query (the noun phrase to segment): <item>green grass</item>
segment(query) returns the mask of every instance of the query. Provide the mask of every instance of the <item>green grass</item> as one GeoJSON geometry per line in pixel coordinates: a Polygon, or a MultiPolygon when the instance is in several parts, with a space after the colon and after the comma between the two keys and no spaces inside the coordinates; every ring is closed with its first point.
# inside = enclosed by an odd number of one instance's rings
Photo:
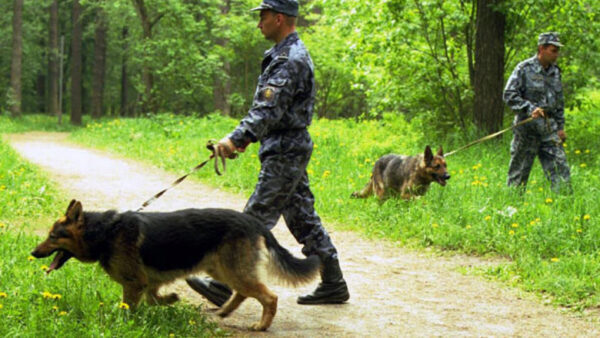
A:
{"type": "MultiPolygon", "coordinates": [[[[0,139],[0,337],[51,337],[55,336],[84,337],[116,336],[121,337],[162,336],[221,336],[225,334],[212,323],[207,323],[200,309],[186,304],[166,307],[151,307],[143,305],[135,315],[129,310],[119,308],[122,295],[121,287],[113,281],[95,264],[85,265],[74,261],[67,263],[61,270],[45,275],[43,261],[48,265],[49,260],[34,260],[29,254],[41,239],[32,234],[35,229],[47,230],[54,220],[59,217],[66,208],[68,195],[64,194],[38,169],[22,160],[5,142],[0,139]]],[[[44,116],[27,116],[15,122],[0,115],[0,133],[36,130],[62,131],[75,128],[56,128],[52,119],[44,116]]]]}

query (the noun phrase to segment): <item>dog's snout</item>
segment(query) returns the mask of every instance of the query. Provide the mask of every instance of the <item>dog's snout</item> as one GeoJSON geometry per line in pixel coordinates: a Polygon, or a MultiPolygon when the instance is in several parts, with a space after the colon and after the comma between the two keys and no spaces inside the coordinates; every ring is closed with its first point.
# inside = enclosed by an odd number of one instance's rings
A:
{"type": "Polygon", "coordinates": [[[443,178],[447,180],[451,178],[451,176],[450,175],[446,173],[443,178]]]}

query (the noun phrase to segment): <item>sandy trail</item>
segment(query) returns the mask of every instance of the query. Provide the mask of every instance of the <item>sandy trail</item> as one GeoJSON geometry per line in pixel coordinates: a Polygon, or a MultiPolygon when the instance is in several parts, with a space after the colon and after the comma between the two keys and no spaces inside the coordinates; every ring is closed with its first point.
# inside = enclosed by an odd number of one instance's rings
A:
{"type": "MultiPolygon", "coordinates": [[[[253,299],[246,300],[239,309],[226,319],[214,318],[222,327],[234,331],[238,336],[265,335],[293,337],[338,336],[362,337],[376,335],[385,337],[410,336],[525,336],[600,337],[599,319],[596,315],[580,318],[571,313],[541,304],[530,295],[472,276],[465,276],[455,271],[460,267],[494,264],[484,259],[462,255],[439,257],[399,248],[388,242],[367,240],[354,233],[328,229],[340,253],[342,267],[351,292],[351,299],[346,305],[302,306],[295,303],[296,297],[312,290],[317,282],[295,289],[272,284],[272,288],[279,297],[278,312],[270,329],[265,333],[251,333],[244,329],[260,317],[261,305],[253,299]]],[[[168,185],[182,173],[174,174],[117,156],[75,145],[66,141],[66,134],[35,132],[5,137],[22,157],[46,171],[68,196],[82,201],[85,210],[103,210],[113,208],[121,211],[135,209],[151,196],[168,185]]],[[[190,207],[221,207],[242,210],[247,197],[223,192],[188,179],[151,205],[147,211],[168,211],[190,207]]],[[[294,254],[300,256],[299,246],[281,221],[273,231],[278,240],[294,254]]],[[[183,300],[200,304],[205,300],[180,281],[168,287],[177,291],[183,300]]]]}

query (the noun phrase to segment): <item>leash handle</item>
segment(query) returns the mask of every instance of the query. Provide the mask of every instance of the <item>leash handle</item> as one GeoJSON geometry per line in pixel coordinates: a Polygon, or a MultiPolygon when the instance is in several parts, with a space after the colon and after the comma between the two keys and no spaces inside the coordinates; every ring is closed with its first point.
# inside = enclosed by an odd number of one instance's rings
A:
{"type": "MultiPolygon", "coordinates": [[[[224,172],[226,168],[225,165],[225,156],[221,153],[214,140],[209,140],[207,143],[206,148],[212,152],[208,159],[204,161],[196,166],[186,174],[180,177],[176,180],[168,187],[162,190],[146,201],[135,211],[138,212],[142,210],[152,203],[157,199],[162,196],[165,192],[179,184],[184,180],[190,175],[205,166],[211,159],[215,158],[215,163],[214,165],[215,171],[219,176],[221,173],[219,170],[218,162],[219,158],[221,159],[224,172]]],[[[233,159],[237,158],[238,154],[233,152],[228,158],[233,159]]]]}
{"type": "Polygon", "coordinates": [[[444,154],[444,158],[452,155],[459,151],[463,150],[470,147],[474,145],[490,139],[502,134],[510,130],[527,123],[531,122],[534,118],[532,117],[528,117],[527,119],[523,120],[516,124],[512,126],[479,139],[459,148],[448,153],[444,154]]]}

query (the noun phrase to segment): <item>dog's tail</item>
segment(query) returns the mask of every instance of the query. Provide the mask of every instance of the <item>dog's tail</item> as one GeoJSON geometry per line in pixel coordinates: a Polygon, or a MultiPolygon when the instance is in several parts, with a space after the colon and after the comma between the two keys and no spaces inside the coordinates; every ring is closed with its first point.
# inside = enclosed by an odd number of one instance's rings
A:
{"type": "Polygon", "coordinates": [[[266,231],[264,234],[266,244],[270,257],[268,266],[268,270],[271,275],[275,276],[280,280],[293,286],[301,285],[312,281],[319,273],[321,265],[320,258],[316,255],[311,255],[304,259],[301,259],[294,256],[286,249],[280,245],[270,231],[266,231]]]}

